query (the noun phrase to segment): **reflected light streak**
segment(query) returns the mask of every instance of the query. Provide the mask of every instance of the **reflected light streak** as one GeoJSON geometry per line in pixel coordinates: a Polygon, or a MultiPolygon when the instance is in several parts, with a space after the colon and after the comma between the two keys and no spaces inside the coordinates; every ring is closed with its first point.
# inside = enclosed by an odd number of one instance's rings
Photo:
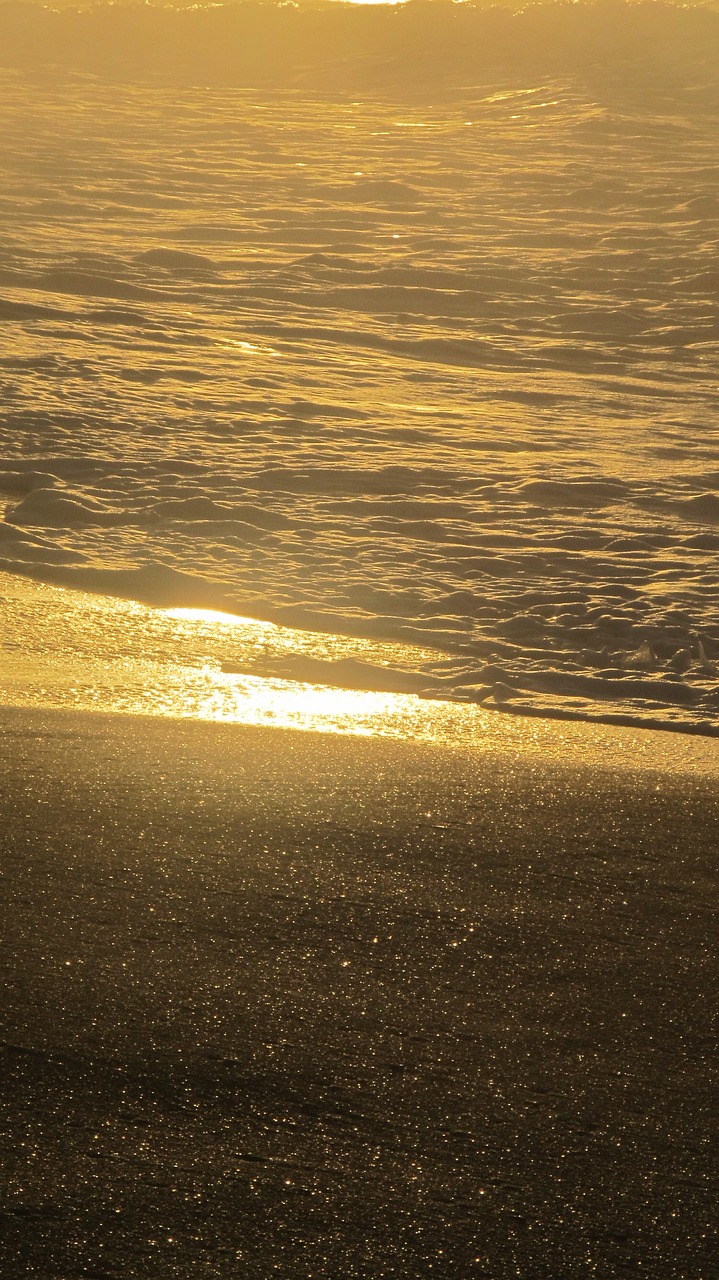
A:
{"type": "MultiPolygon", "coordinates": [[[[6,625],[0,636],[0,706],[170,718],[404,740],[496,754],[506,758],[530,754],[542,768],[551,758],[597,764],[666,769],[666,735],[599,725],[566,723],[497,713],[477,705],[431,700],[407,693],[375,692],[257,674],[222,671],[222,658],[230,653],[234,663],[250,666],[255,658],[298,656],[335,661],[349,658],[390,667],[420,661],[428,652],[409,647],[308,632],[203,609],[161,608],[54,587],[0,572],[0,593],[6,625]]],[[[672,735],[671,768],[719,774],[715,745],[707,740],[672,735]]]]}
{"type": "Polygon", "coordinates": [[[211,610],[191,608],[156,608],[139,603],[67,590],[0,574],[0,589],[12,620],[12,644],[5,641],[2,653],[4,679],[0,704],[201,720],[347,734],[448,742],[487,735],[498,719],[479,707],[433,701],[410,694],[342,688],[278,676],[253,674],[251,668],[256,661],[279,663],[300,657],[329,662],[351,659],[383,668],[419,663],[430,652],[409,647],[308,632],[211,610]],[[232,666],[251,669],[234,672],[221,670],[229,658],[232,666]]]}

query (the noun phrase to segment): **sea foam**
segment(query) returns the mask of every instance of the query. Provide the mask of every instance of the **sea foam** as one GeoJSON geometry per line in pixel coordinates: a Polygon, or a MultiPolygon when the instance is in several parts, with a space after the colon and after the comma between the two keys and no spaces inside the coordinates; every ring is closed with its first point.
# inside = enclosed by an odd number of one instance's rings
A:
{"type": "MultiPolygon", "coordinates": [[[[719,515],[717,249],[719,242],[717,13],[658,5],[543,5],[519,13],[413,2],[393,10],[255,5],[182,11],[137,6],[58,11],[10,3],[0,7],[4,157],[0,207],[5,233],[0,258],[0,421],[1,567],[51,581],[162,604],[203,606],[315,630],[420,645],[416,660],[376,681],[507,710],[623,719],[716,733],[719,714],[719,515]]],[[[346,684],[352,672],[313,667],[316,679],[346,684]]]]}

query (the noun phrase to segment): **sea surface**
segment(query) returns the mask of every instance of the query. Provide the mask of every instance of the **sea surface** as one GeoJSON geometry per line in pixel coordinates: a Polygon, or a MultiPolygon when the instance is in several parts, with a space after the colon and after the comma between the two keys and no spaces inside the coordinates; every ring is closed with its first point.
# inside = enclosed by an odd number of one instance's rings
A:
{"type": "MultiPolygon", "coordinates": [[[[138,6],[52,11],[34,3],[0,5],[0,569],[48,582],[160,605],[210,608],[317,632],[317,652],[273,654],[271,675],[345,685],[321,638],[324,633],[396,642],[397,671],[378,664],[376,684],[503,709],[719,734],[719,13],[657,4],[546,4],[518,13],[439,3],[388,7],[244,5],[182,11],[138,6]]],[[[372,660],[360,664],[363,685],[372,685],[372,660]]]]}

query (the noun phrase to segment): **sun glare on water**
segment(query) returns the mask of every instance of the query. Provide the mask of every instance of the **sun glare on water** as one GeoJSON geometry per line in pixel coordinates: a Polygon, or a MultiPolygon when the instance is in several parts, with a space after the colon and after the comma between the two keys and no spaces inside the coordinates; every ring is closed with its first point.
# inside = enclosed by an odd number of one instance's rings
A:
{"type": "Polygon", "coordinates": [[[4,681],[0,704],[200,720],[359,735],[385,736],[438,741],[474,733],[493,718],[479,708],[443,703],[405,693],[341,687],[273,672],[304,671],[302,663],[316,664],[319,671],[347,670],[343,663],[357,663],[356,669],[394,669],[403,658],[416,661],[423,652],[402,646],[306,632],[211,610],[190,608],[155,608],[132,601],[96,596],[1,575],[3,595],[13,614],[12,642],[3,654],[4,681]]]}
{"type": "MultiPolygon", "coordinates": [[[[530,754],[542,767],[552,760],[582,759],[608,766],[613,760],[636,769],[651,768],[666,735],[579,724],[500,714],[478,705],[444,701],[410,693],[332,685],[332,671],[366,677],[368,670],[379,682],[411,663],[420,664],[424,651],[404,646],[308,632],[205,609],[153,607],[132,601],[71,591],[0,573],[0,593],[8,626],[0,638],[0,707],[175,719],[389,739],[510,756],[530,754]],[[291,677],[295,669],[326,672],[326,679],[291,677]]],[[[713,744],[685,736],[672,747],[676,769],[718,768],[713,744]]]]}

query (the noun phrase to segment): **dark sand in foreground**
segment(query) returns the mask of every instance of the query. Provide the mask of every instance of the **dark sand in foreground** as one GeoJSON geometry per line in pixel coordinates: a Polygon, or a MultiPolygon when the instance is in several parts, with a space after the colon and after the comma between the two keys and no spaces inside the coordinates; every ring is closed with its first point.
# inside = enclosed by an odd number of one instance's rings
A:
{"type": "Polygon", "coordinates": [[[578,752],[562,761],[286,731],[8,709],[1,712],[5,996],[2,1017],[5,1263],[6,1277],[420,1277],[711,1277],[715,1188],[711,1182],[711,1013],[717,987],[711,912],[719,827],[719,775],[589,767],[578,752]]]}

